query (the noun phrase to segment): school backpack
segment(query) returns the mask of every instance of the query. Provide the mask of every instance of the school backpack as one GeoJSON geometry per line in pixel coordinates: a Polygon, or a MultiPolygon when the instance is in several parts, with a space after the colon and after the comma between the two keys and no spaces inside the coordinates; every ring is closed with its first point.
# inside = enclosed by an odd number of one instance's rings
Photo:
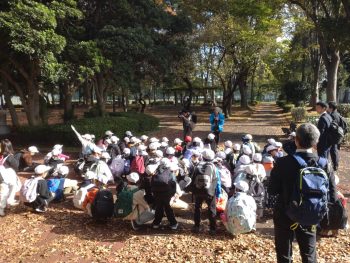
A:
{"type": "Polygon", "coordinates": [[[151,186],[152,192],[168,192],[170,191],[175,193],[176,189],[176,183],[173,179],[173,175],[170,169],[158,169],[155,174],[156,175],[152,176],[151,182],[151,186]]]}
{"type": "Polygon", "coordinates": [[[198,165],[194,174],[193,183],[193,193],[197,195],[208,195],[209,189],[210,189],[212,184],[212,180],[211,175],[206,174],[206,169],[210,166],[212,166],[212,168],[216,173],[216,168],[214,164],[206,162],[203,162],[198,165]]]}
{"type": "Polygon", "coordinates": [[[86,197],[86,196],[90,189],[91,189],[96,186],[94,184],[90,184],[85,187],[81,187],[78,191],[77,190],[73,197],[73,203],[74,207],[79,208],[77,209],[82,209],[82,205],[86,197]]]}
{"type": "Polygon", "coordinates": [[[30,203],[35,201],[38,195],[37,190],[38,181],[44,179],[36,177],[32,177],[32,178],[27,179],[22,186],[20,190],[20,201],[27,203],[30,203]]]}
{"type": "Polygon", "coordinates": [[[109,166],[110,169],[113,175],[114,176],[119,177],[124,174],[125,164],[125,160],[120,156],[116,156],[118,157],[114,158],[109,166]]]}
{"type": "Polygon", "coordinates": [[[328,190],[329,182],[327,174],[321,167],[326,167],[327,163],[327,159],[320,158],[314,167],[309,166],[299,155],[293,155],[294,159],[298,162],[300,169],[299,175],[296,175],[295,185],[290,203],[287,206],[286,215],[297,224],[305,226],[318,225],[328,211],[327,205],[328,199],[328,190]]]}
{"type": "Polygon", "coordinates": [[[340,199],[338,199],[333,203],[328,203],[328,207],[329,211],[320,223],[321,229],[326,230],[331,230],[346,229],[348,219],[347,212],[340,199]]]}
{"type": "Polygon", "coordinates": [[[91,161],[85,161],[82,171],[83,178],[85,176],[88,171],[96,172],[97,168],[98,168],[99,160],[95,160],[91,161]]]}
{"type": "Polygon", "coordinates": [[[114,205],[113,194],[108,190],[99,190],[97,193],[95,198],[91,206],[91,211],[93,218],[98,219],[104,219],[109,218],[113,216],[114,209],[114,205]]]}
{"type": "Polygon", "coordinates": [[[131,173],[132,172],[136,172],[140,174],[144,174],[145,171],[144,160],[143,156],[138,155],[132,160],[130,168],[131,173]]]}
{"type": "Polygon", "coordinates": [[[132,190],[125,187],[118,195],[117,199],[114,206],[114,216],[118,218],[124,218],[133,212],[133,195],[140,189],[136,188],[132,190]]]}
{"type": "Polygon", "coordinates": [[[343,141],[345,134],[343,127],[342,127],[338,124],[336,120],[333,120],[330,125],[330,126],[328,130],[328,134],[327,139],[328,145],[337,145],[341,143],[343,141]]]}
{"type": "Polygon", "coordinates": [[[225,214],[224,212],[226,222],[224,224],[228,232],[229,232],[233,235],[236,235],[244,233],[248,233],[255,229],[256,221],[256,204],[253,198],[245,193],[238,192],[233,196],[229,199],[226,207],[225,214]]]}
{"type": "Polygon", "coordinates": [[[83,168],[85,164],[85,160],[83,158],[79,158],[81,159],[78,159],[76,163],[73,166],[74,170],[76,174],[81,175],[83,170],[83,168]]]}
{"type": "Polygon", "coordinates": [[[249,195],[253,197],[255,201],[258,208],[262,208],[264,207],[265,199],[265,188],[263,184],[264,183],[259,182],[255,176],[251,177],[248,174],[249,185],[249,189],[247,193],[249,195]]]}

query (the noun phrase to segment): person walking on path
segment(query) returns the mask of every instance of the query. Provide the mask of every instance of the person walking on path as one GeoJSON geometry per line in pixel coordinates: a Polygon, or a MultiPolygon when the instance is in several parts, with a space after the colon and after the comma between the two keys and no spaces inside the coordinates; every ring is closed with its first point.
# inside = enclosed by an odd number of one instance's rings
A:
{"type": "Polygon", "coordinates": [[[318,102],[316,105],[316,110],[319,115],[320,113],[320,117],[318,122],[317,127],[320,133],[319,142],[318,140],[317,148],[317,152],[319,157],[322,157],[327,159],[329,154],[330,148],[328,141],[328,135],[330,126],[332,122],[332,117],[327,113],[328,104],[324,102],[318,102]]]}
{"type": "Polygon", "coordinates": [[[215,107],[214,111],[210,116],[209,121],[210,119],[211,128],[211,132],[214,133],[215,137],[216,144],[218,145],[218,144],[220,140],[220,134],[223,130],[225,119],[224,114],[223,116],[222,111],[219,107],[215,107]]]}
{"type": "Polygon", "coordinates": [[[192,133],[196,125],[197,119],[195,115],[192,115],[190,111],[185,109],[179,113],[178,117],[182,120],[183,124],[183,135],[184,139],[188,136],[192,137],[192,133]]]}
{"type": "MultiPolygon", "coordinates": [[[[278,195],[273,217],[275,236],[275,246],[278,263],[287,263],[292,262],[292,244],[295,236],[299,245],[300,252],[303,263],[313,263],[317,262],[316,255],[316,225],[310,225],[298,224],[290,218],[291,213],[287,213],[297,200],[294,201],[296,185],[298,183],[297,179],[301,172],[301,166],[298,160],[300,157],[308,167],[318,167],[324,170],[328,176],[326,189],[329,202],[333,202],[337,199],[333,172],[327,171],[327,160],[324,158],[319,158],[317,154],[313,153],[313,149],[316,145],[320,136],[320,131],[312,124],[308,123],[300,126],[296,132],[296,141],[297,150],[294,156],[289,155],[278,159],[271,173],[268,189],[268,193],[272,195],[278,195]]],[[[308,201],[309,195],[304,197],[304,203],[308,201]]],[[[319,214],[315,212],[314,217],[319,214]]],[[[309,222],[310,218],[306,218],[309,222]]]]}
{"type": "MultiPolygon", "coordinates": [[[[336,123],[338,125],[343,129],[345,133],[346,133],[347,126],[346,128],[346,122],[344,122],[342,117],[339,113],[337,109],[337,104],[334,102],[329,102],[328,112],[332,118],[336,123]]],[[[340,146],[339,144],[335,144],[330,146],[330,155],[332,162],[334,171],[337,172],[339,165],[339,154],[340,146]]]]}

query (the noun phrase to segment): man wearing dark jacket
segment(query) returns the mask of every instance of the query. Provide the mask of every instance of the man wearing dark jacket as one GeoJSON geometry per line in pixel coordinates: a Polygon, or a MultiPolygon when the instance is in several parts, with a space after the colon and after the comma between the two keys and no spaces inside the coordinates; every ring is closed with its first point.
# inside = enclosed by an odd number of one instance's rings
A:
{"type": "Polygon", "coordinates": [[[328,104],[323,102],[318,102],[316,105],[316,110],[318,114],[320,114],[319,120],[317,126],[318,129],[320,133],[319,141],[317,145],[317,150],[318,156],[322,157],[327,159],[329,154],[330,146],[328,142],[328,139],[329,129],[332,122],[332,117],[327,113],[328,104]]]}
{"type": "MultiPolygon", "coordinates": [[[[295,230],[291,230],[291,226],[295,223],[286,215],[287,206],[291,201],[296,181],[296,177],[300,174],[300,166],[293,156],[287,156],[278,159],[272,171],[268,188],[268,193],[272,195],[278,195],[273,217],[275,234],[275,243],[277,258],[277,262],[292,262],[292,243],[295,236],[298,242],[303,263],[307,262],[312,263],[316,262],[316,230],[314,226],[298,226],[295,230]]],[[[295,142],[297,147],[296,154],[303,158],[309,166],[314,166],[319,160],[318,154],[313,153],[313,149],[317,144],[320,134],[317,128],[313,125],[308,123],[302,125],[297,129],[295,142]]],[[[336,200],[336,192],[333,173],[327,172],[329,179],[329,201],[332,202],[336,200]]]]}
{"type": "MultiPolygon", "coordinates": [[[[342,120],[341,116],[337,110],[337,104],[334,102],[329,102],[328,112],[331,116],[332,118],[340,127],[344,128],[346,127],[342,127],[342,120]]],[[[340,145],[331,145],[330,150],[330,154],[333,166],[333,170],[336,172],[338,170],[339,162],[339,153],[340,145]]]]}

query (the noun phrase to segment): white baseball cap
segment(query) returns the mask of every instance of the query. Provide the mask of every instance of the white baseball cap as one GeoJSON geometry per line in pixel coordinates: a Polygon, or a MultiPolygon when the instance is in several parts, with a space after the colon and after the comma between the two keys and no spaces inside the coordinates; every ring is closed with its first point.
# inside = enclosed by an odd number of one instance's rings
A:
{"type": "Polygon", "coordinates": [[[130,143],[136,143],[137,142],[137,138],[135,137],[131,137],[130,139],[130,143]]]}
{"type": "Polygon", "coordinates": [[[149,142],[152,143],[159,142],[159,139],[158,139],[154,137],[153,137],[149,139],[149,142]]]}
{"type": "Polygon", "coordinates": [[[62,153],[61,149],[57,149],[56,147],[56,149],[54,148],[51,152],[53,156],[56,156],[62,153]]]}
{"type": "Polygon", "coordinates": [[[130,155],[131,151],[130,148],[124,148],[123,153],[127,155],[130,155]]]}
{"type": "Polygon", "coordinates": [[[243,145],[243,153],[247,155],[251,155],[252,153],[252,149],[247,145],[243,145]]]}
{"type": "Polygon", "coordinates": [[[58,149],[62,150],[63,146],[64,145],[58,144],[57,144],[53,146],[53,149],[58,149]]]}
{"type": "Polygon", "coordinates": [[[29,152],[34,153],[39,153],[38,148],[35,146],[30,146],[28,149],[29,152]]]}
{"type": "Polygon", "coordinates": [[[246,173],[250,175],[255,175],[257,174],[257,170],[255,166],[256,165],[247,165],[244,170],[245,170],[246,173]]]}
{"type": "Polygon", "coordinates": [[[109,130],[105,132],[105,135],[108,136],[112,136],[113,134],[113,132],[109,130]]]}
{"type": "Polygon", "coordinates": [[[283,146],[281,142],[275,142],[274,146],[278,148],[281,148],[283,146]]]}
{"type": "Polygon", "coordinates": [[[276,141],[274,140],[276,139],[270,138],[267,140],[268,144],[272,145],[275,144],[276,141]]]}
{"type": "Polygon", "coordinates": [[[215,154],[214,151],[213,151],[209,149],[204,149],[202,152],[202,157],[206,160],[211,161],[215,158],[215,154]]]}
{"type": "Polygon", "coordinates": [[[160,143],[161,147],[168,147],[168,143],[163,141],[163,142],[160,143]]]}
{"type": "Polygon", "coordinates": [[[248,140],[252,140],[253,138],[251,134],[247,134],[243,137],[248,140]]]}
{"type": "Polygon", "coordinates": [[[177,138],[174,140],[174,144],[181,144],[183,141],[181,139],[177,138]]]}
{"type": "Polygon", "coordinates": [[[147,135],[143,135],[139,138],[143,141],[145,141],[149,138],[148,137],[147,135]]]}
{"type": "Polygon", "coordinates": [[[147,146],[143,145],[139,145],[137,149],[140,151],[145,151],[147,148],[147,146]]]}
{"type": "Polygon", "coordinates": [[[129,137],[124,137],[124,141],[127,143],[131,142],[130,141],[129,137]]]}
{"type": "Polygon", "coordinates": [[[225,152],[220,151],[216,153],[216,157],[222,159],[222,160],[226,159],[226,155],[225,152]]]}
{"type": "Polygon", "coordinates": [[[167,137],[163,137],[162,140],[162,142],[167,142],[168,144],[169,140],[167,137]]]}
{"type": "Polygon", "coordinates": [[[160,165],[166,168],[170,168],[171,164],[171,162],[168,158],[164,158],[160,161],[160,165]]]}
{"type": "Polygon", "coordinates": [[[139,181],[139,177],[140,178],[138,173],[134,172],[126,176],[127,180],[132,183],[136,183],[139,181]]]}
{"type": "Polygon", "coordinates": [[[34,169],[35,174],[40,175],[45,173],[52,169],[52,167],[44,165],[38,165],[35,169],[35,171],[34,169]]]}
{"type": "Polygon", "coordinates": [[[62,175],[68,175],[69,171],[69,168],[66,166],[63,165],[58,168],[58,173],[62,175]]]}
{"type": "Polygon", "coordinates": [[[243,180],[241,180],[236,183],[234,183],[234,185],[235,187],[243,192],[247,192],[249,190],[249,186],[247,182],[243,180]]]}
{"type": "Polygon", "coordinates": [[[200,143],[202,141],[199,137],[195,137],[193,140],[193,142],[198,143],[200,143]]]}
{"type": "Polygon", "coordinates": [[[277,147],[275,145],[271,145],[266,148],[266,152],[268,152],[268,153],[272,151],[277,150],[277,147]]]}
{"type": "Polygon", "coordinates": [[[133,136],[131,131],[126,131],[125,134],[127,137],[132,137],[133,136]]]}
{"type": "Polygon", "coordinates": [[[233,149],[233,150],[238,151],[240,151],[241,147],[241,145],[239,144],[234,144],[233,149]]]}
{"type": "Polygon", "coordinates": [[[230,148],[234,145],[233,144],[232,141],[228,140],[226,142],[225,140],[224,146],[230,148]]]}
{"type": "Polygon", "coordinates": [[[258,153],[255,153],[253,156],[253,160],[256,162],[261,162],[262,160],[262,154],[258,153]]]}
{"type": "Polygon", "coordinates": [[[250,157],[246,155],[242,155],[239,159],[239,162],[244,165],[247,165],[251,163],[251,161],[250,157]]]}
{"type": "Polygon", "coordinates": [[[206,137],[210,140],[214,140],[215,139],[215,135],[212,133],[208,134],[208,137],[206,137]]]}
{"type": "Polygon", "coordinates": [[[201,153],[197,150],[193,150],[192,152],[192,156],[199,157],[201,156],[201,153]]]}
{"type": "Polygon", "coordinates": [[[166,151],[166,154],[170,155],[174,155],[175,153],[175,149],[172,147],[168,147],[166,151]]]}
{"type": "Polygon", "coordinates": [[[154,143],[150,143],[148,147],[149,147],[150,150],[157,150],[158,146],[158,144],[154,143]]]}
{"type": "Polygon", "coordinates": [[[158,158],[162,158],[164,154],[163,155],[163,151],[159,150],[157,150],[156,149],[155,154],[158,158]]]}
{"type": "Polygon", "coordinates": [[[107,176],[106,176],[103,174],[98,174],[96,179],[100,182],[105,185],[107,184],[109,180],[108,180],[107,176]]]}
{"type": "Polygon", "coordinates": [[[117,143],[119,140],[120,139],[116,136],[111,136],[110,140],[111,140],[112,143],[117,143]]]}

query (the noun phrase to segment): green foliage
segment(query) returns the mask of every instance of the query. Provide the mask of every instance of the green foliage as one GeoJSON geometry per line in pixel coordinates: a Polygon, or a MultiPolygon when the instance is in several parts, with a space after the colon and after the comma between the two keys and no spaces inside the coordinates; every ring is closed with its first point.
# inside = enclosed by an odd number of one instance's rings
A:
{"type": "Polygon", "coordinates": [[[302,105],[304,102],[309,100],[311,93],[309,84],[304,82],[298,81],[288,81],[283,87],[283,92],[285,95],[288,102],[291,102],[296,105],[302,105]]]}
{"type": "Polygon", "coordinates": [[[287,101],[285,100],[280,100],[276,101],[276,103],[279,107],[283,108],[287,103],[287,101]]]}
{"type": "Polygon", "coordinates": [[[346,118],[350,118],[350,104],[339,104],[338,106],[338,110],[341,115],[346,118]]]}
{"type": "Polygon", "coordinates": [[[89,118],[74,120],[66,124],[49,125],[32,127],[26,126],[20,127],[16,134],[16,138],[21,138],[21,143],[26,144],[48,142],[51,144],[61,143],[68,146],[79,146],[80,143],[73,131],[71,129],[70,125],[74,125],[78,131],[82,134],[86,133],[93,134],[98,138],[102,137],[106,130],[112,130],[117,136],[122,137],[126,130],[130,130],[137,134],[139,134],[157,129],[159,125],[159,120],[149,115],[137,113],[118,113],[113,116],[107,117],[89,118]]]}
{"type": "Polygon", "coordinates": [[[307,111],[305,107],[295,107],[297,108],[293,108],[291,111],[292,118],[294,122],[300,122],[304,120],[305,120],[305,119],[307,115],[307,111]]]}

